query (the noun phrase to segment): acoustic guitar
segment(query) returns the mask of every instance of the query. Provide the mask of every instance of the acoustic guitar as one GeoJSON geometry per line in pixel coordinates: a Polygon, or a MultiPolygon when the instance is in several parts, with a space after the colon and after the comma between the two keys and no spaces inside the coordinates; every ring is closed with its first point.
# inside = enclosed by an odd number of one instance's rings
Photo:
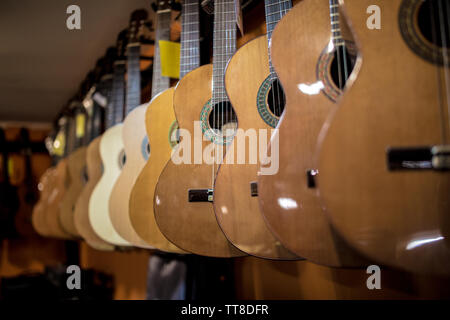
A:
{"type": "Polygon", "coordinates": [[[376,2],[382,14],[381,29],[373,30],[367,28],[365,11],[373,2],[366,0],[346,0],[344,8],[350,20],[360,53],[358,64],[358,74],[335,113],[329,118],[324,128],[318,164],[318,186],[328,215],[338,232],[360,252],[381,263],[419,273],[450,274],[450,178],[449,75],[450,42],[449,17],[450,7],[448,1],[382,0],[376,2]]]}
{"type": "MultiPolygon", "coordinates": [[[[305,0],[296,5],[280,22],[273,32],[271,54],[272,62],[286,93],[286,106],[283,116],[271,141],[269,153],[274,159],[279,154],[278,172],[265,174],[261,173],[258,180],[258,188],[261,210],[269,226],[276,236],[289,250],[315,263],[334,267],[360,265],[363,261],[336,233],[325,216],[315,186],[317,167],[314,160],[320,130],[328,115],[335,107],[346,82],[351,73],[355,58],[355,52],[351,36],[345,19],[340,19],[338,0],[323,0],[315,1],[305,0]]],[[[270,168],[274,163],[261,165],[261,172],[270,168]]]]}
{"type": "Polygon", "coordinates": [[[39,195],[39,199],[35,205],[33,206],[31,220],[32,218],[32,224],[34,229],[39,235],[44,236],[49,236],[50,230],[49,232],[48,227],[45,221],[46,203],[47,203],[50,192],[49,184],[54,176],[55,167],[50,167],[43,173],[39,180],[38,185],[39,195]]]}
{"type": "MultiPolygon", "coordinates": [[[[225,75],[225,84],[228,96],[237,115],[239,128],[245,130],[256,130],[261,135],[263,131],[258,129],[267,129],[266,142],[270,139],[271,128],[275,128],[284,108],[284,93],[269,58],[268,51],[272,32],[278,22],[290,9],[292,5],[290,0],[265,0],[265,7],[267,36],[259,37],[249,42],[238,50],[229,61],[225,75]]],[[[243,164],[232,164],[224,163],[220,165],[214,187],[214,210],[221,228],[230,242],[246,253],[263,258],[276,259],[296,259],[297,257],[281,245],[268,228],[259,209],[257,186],[258,162],[250,163],[250,153],[258,150],[246,143],[245,152],[248,158],[243,164]]],[[[236,140],[228,148],[235,154],[242,151],[236,150],[239,145],[236,140]]]]}
{"type": "Polygon", "coordinates": [[[112,105],[111,101],[113,76],[112,73],[112,63],[114,62],[116,54],[116,48],[109,48],[105,56],[103,61],[99,62],[103,75],[100,79],[90,100],[88,111],[91,115],[90,128],[89,132],[91,141],[88,146],[86,152],[86,167],[88,180],[79,196],[74,209],[74,218],[75,226],[80,235],[90,247],[104,251],[113,250],[114,246],[104,241],[96,234],[91,225],[89,219],[89,202],[92,192],[102,175],[102,165],[99,150],[100,136],[102,131],[104,114],[101,109],[106,108],[107,127],[111,125],[113,114],[111,109],[112,105]]]}
{"type": "MultiPolygon", "coordinates": [[[[139,236],[148,244],[162,251],[177,253],[184,252],[169,241],[161,232],[156,224],[153,207],[153,201],[148,200],[154,198],[155,187],[159,177],[166,164],[170,159],[172,150],[177,144],[177,124],[173,107],[173,100],[174,88],[170,88],[155,97],[149,105],[145,114],[146,131],[149,143],[152,151],[148,160],[137,178],[130,195],[129,206],[129,217],[133,228],[139,236]]],[[[200,65],[199,6],[199,0],[185,0],[182,4],[182,20],[180,60],[180,80],[189,72],[200,65]]],[[[159,60],[154,60],[156,64],[159,60]]]]}
{"type": "MultiPolygon", "coordinates": [[[[109,212],[112,224],[119,235],[128,242],[137,247],[151,248],[145,241],[141,239],[132,227],[129,217],[128,210],[129,197],[136,178],[148,159],[150,152],[150,148],[145,130],[145,112],[149,103],[141,104],[141,88],[140,63],[141,45],[139,41],[139,34],[144,34],[142,29],[147,18],[147,10],[135,11],[131,19],[129,43],[127,47],[127,78],[126,117],[123,123],[122,138],[126,161],[113,187],[109,200],[109,212]]],[[[169,78],[160,76],[158,40],[168,40],[170,35],[170,25],[171,11],[167,1],[158,1],[157,24],[153,64],[152,87],[152,97],[154,97],[169,86],[169,78]]]]}
{"type": "Polygon", "coordinates": [[[71,149],[71,143],[73,140],[73,130],[69,127],[73,126],[71,116],[66,113],[58,120],[59,131],[57,135],[57,143],[63,151],[61,157],[52,172],[51,178],[48,185],[49,193],[45,207],[44,216],[45,225],[48,227],[48,236],[63,239],[71,239],[73,237],[63,229],[60,220],[60,204],[65,194],[69,182],[68,179],[67,156],[71,149]]]}
{"type": "Polygon", "coordinates": [[[217,163],[221,163],[224,146],[233,138],[231,133],[236,126],[236,116],[226,95],[223,77],[226,65],[235,50],[236,44],[236,13],[234,0],[215,0],[214,17],[213,65],[206,65],[189,72],[177,85],[173,99],[174,110],[180,129],[180,143],[161,174],[155,191],[154,206],[156,222],[162,233],[179,248],[199,255],[219,257],[232,257],[245,255],[228,241],[217,223],[213,208],[213,186],[217,168],[217,163]],[[203,162],[202,152],[197,152],[200,146],[210,156],[203,162]],[[187,161],[181,162],[177,160],[183,154],[187,161]],[[195,143],[194,152],[190,152],[195,143]]]}
{"type": "Polygon", "coordinates": [[[89,222],[97,236],[105,242],[119,246],[130,246],[130,243],[121,237],[114,228],[111,221],[109,213],[109,197],[115,182],[116,181],[125,162],[125,156],[123,148],[122,135],[122,125],[124,109],[125,81],[126,64],[125,57],[125,50],[128,38],[128,32],[125,30],[119,34],[117,41],[117,46],[118,50],[117,59],[114,63],[113,72],[112,95],[112,111],[108,122],[108,127],[101,137],[99,144],[99,151],[103,170],[101,177],[98,181],[93,190],[89,202],[89,222]]]}
{"type": "Polygon", "coordinates": [[[79,233],[76,229],[74,219],[74,210],[75,204],[83,188],[86,181],[86,156],[85,135],[86,127],[85,125],[87,117],[84,107],[80,101],[75,101],[71,103],[70,108],[74,114],[72,130],[73,138],[74,136],[73,148],[67,159],[68,171],[68,178],[69,184],[60,204],[60,221],[63,229],[74,237],[79,237],[79,233]]]}

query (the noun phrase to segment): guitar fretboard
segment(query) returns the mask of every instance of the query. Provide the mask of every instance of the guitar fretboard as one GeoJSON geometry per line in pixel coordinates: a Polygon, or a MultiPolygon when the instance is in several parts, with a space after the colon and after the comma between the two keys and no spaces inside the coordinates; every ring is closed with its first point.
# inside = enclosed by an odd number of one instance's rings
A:
{"type": "MultiPolygon", "coordinates": [[[[272,33],[274,29],[277,24],[286,13],[291,9],[292,5],[291,0],[265,0],[265,10],[266,26],[268,42],[268,48],[270,48],[270,44],[272,33]]],[[[272,64],[271,56],[269,51],[269,63],[271,79],[278,78],[272,64]]]]}
{"type": "Polygon", "coordinates": [[[107,103],[105,107],[105,128],[107,128],[111,127],[113,122],[114,116],[112,106],[113,108],[112,97],[112,92],[113,76],[111,73],[110,75],[104,76],[101,80],[99,88],[99,92],[106,98],[107,103]]]}
{"type": "Polygon", "coordinates": [[[331,30],[332,36],[332,40],[335,46],[339,46],[344,45],[344,41],[342,37],[340,25],[339,3],[339,0],[329,0],[330,14],[331,30]]]}
{"type": "Polygon", "coordinates": [[[140,72],[140,43],[132,43],[127,46],[127,80],[126,103],[126,115],[130,113],[134,109],[141,103],[140,72]]]}
{"type": "Polygon", "coordinates": [[[224,74],[227,63],[236,50],[236,21],[235,0],[214,0],[214,23],[213,46],[213,70],[212,93],[212,104],[214,105],[219,102],[228,101],[228,98],[226,94],[224,82],[224,74]]]}
{"type": "Polygon", "coordinates": [[[187,73],[200,66],[200,44],[199,21],[199,0],[184,0],[182,7],[182,29],[181,34],[180,71],[180,79],[187,73]]]}
{"type": "Polygon", "coordinates": [[[124,104],[125,86],[124,82],[126,69],[125,61],[121,60],[122,61],[116,61],[114,65],[114,70],[112,88],[112,110],[113,118],[112,125],[118,124],[118,123],[122,122],[124,114],[124,104]]]}
{"type": "Polygon", "coordinates": [[[169,10],[157,11],[157,24],[155,44],[155,49],[153,63],[152,88],[152,98],[161,92],[169,88],[170,83],[170,79],[161,75],[160,53],[159,44],[159,40],[170,40],[170,33],[171,11],[169,10]]]}

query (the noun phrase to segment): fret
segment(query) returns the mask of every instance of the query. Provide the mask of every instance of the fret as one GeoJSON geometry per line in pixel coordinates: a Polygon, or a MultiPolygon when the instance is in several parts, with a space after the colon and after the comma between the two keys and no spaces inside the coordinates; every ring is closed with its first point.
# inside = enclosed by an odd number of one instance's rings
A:
{"type": "Polygon", "coordinates": [[[127,83],[126,106],[126,114],[128,114],[140,104],[141,97],[140,96],[140,46],[137,42],[137,44],[131,44],[127,46],[127,83]]]}
{"type": "Polygon", "coordinates": [[[265,0],[265,10],[266,26],[268,42],[269,66],[270,75],[272,80],[276,79],[277,77],[276,73],[273,67],[272,62],[270,55],[270,44],[272,33],[274,29],[277,24],[286,13],[291,9],[292,5],[291,0],[265,0]]]}
{"type": "Polygon", "coordinates": [[[180,79],[187,73],[200,66],[200,41],[199,18],[199,0],[184,0],[182,6],[182,24],[181,39],[180,43],[181,47],[180,54],[180,79]]]}
{"type": "Polygon", "coordinates": [[[125,71],[126,73],[125,61],[117,61],[114,65],[114,71],[112,87],[112,110],[113,118],[112,125],[119,123],[123,120],[123,112],[125,93],[125,71]]]}
{"type": "Polygon", "coordinates": [[[341,41],[340,41],[342,38],[340,24],[340,20],[339,5],[338,0],[329,0],[330,19],[331,29],[331,36],[333,43],[335,46],[342,45],[341,41]]]}

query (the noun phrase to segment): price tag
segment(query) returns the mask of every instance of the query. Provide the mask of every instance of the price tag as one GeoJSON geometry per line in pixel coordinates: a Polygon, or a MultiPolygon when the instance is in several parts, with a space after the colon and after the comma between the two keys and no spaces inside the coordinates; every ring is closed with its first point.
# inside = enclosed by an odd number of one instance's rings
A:
{"type": "Polygon", "coordinates": [[[80,113],[76,115],[76,137],[78,138],[82,138],[85,134],[85,115],[82,113],[80,113]]]}
{"type": "Polygon", "coordinates": [[[177,79],[179,78],[180,64],[180,43],[172,42],[173,41],[160,40],[159,43],[160,58],[161,66],[161,75],[165,77],[175,78],[177,79]]]}

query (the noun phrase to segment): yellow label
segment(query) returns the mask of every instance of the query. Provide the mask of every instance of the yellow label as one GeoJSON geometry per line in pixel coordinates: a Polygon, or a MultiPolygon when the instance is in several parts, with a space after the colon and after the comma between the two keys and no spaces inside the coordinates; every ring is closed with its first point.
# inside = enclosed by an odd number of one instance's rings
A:
{"type": "Polygon", "coordinates": [[[14,177],[15,171],[14,173],[15,168],[15,164],[12,158],[10,157],[8,157],[7,167],[8,169],[8,175],[10,179],[14,177]]]}
{"type": "Polygon", "coordinates": [[[65,136],[63,132],[61,131],[60,131],[55,138],[54,142],[53,143],[53,154],[57,156],[63,156],[65,147],[65,136]]]}
{"type": "Polygon", "coordinates": [[[164,40],[160,40],[159,43],[160,58],[161,70],[161,75],[165,77],[175,78],[177,79],[179,78],[180,64],[180,43],[169,41],[164,40]]]}
{"type": "Polygon", "coordinates": [[[85,116],[83,113],[79,113],[76,117],[76,136],[77,138],[81,138],[84,136],[85,132],[85,116]]]}

